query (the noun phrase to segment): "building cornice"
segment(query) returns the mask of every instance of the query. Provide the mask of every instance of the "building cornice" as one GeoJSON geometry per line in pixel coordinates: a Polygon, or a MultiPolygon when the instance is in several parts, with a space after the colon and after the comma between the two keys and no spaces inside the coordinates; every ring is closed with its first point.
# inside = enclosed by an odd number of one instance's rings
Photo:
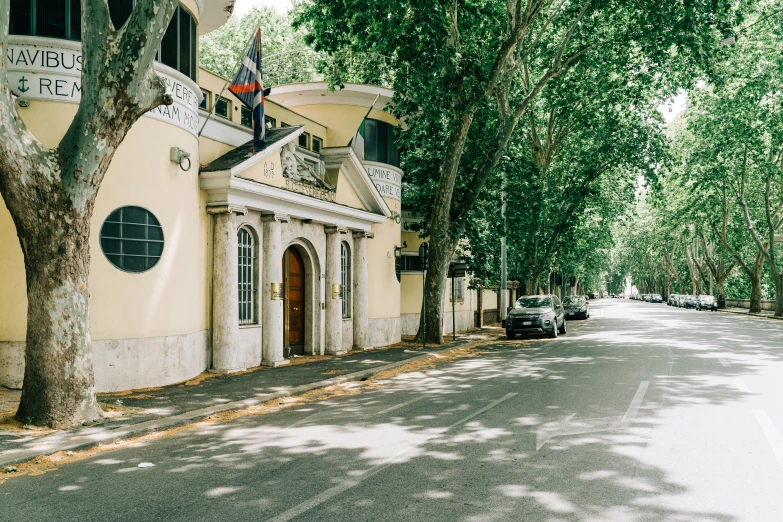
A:
{"type": "Polygon", "coordinates": [[[352,147],[330,147],[321,149],[321,158],[324,162],[327,169],[341,169],[350,185],[364,206],[370,211],[382,214],[388,218],[392,216],[391,210],[368,174],[352,147]]]}
{"type": "Polygon", "coordinates": [[[383,110],[391,101],[395,91],[387,88],[371,85],[348,83],[344,84],[343,88],[338,90],[330,90],[328,82],[308,82],[273,86],[269,99],[282,106],[289,108],[306,105],[320,105],[324,104],[351,105],[379,110],[383,110]]]}
{"type": "Polygon", "coordinates": [[[287,214],[292,218],[301,219],[332,226],[336,226],[359,230],[371,231],[371,225],[386,221],[385,216],[321,200],[249,180],[232,176],[230,171],[203,172],[200,175],[200,188],[208,192],[208,206],[226,206],[231,205],[240,206],[267,214],[272,213],[287,214]]]}

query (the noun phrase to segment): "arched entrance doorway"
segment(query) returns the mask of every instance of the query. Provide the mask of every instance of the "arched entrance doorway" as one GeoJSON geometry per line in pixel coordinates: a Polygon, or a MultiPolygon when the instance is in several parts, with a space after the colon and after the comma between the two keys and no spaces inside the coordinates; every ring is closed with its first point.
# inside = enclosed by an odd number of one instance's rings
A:
{"type": "Polygon", "coordinates": [[[295,247],[289,247],[285,252],[283,258],[284,308],[283,318],[284,338],[284,355],[304,355],[305,325],[305,273],[304,264],[301,256],[295,247]]]}

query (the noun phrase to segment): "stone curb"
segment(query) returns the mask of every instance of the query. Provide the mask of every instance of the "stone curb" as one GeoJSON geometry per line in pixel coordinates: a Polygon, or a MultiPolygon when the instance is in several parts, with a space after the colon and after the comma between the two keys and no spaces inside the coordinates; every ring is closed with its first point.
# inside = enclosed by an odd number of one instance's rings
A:
{"type": "Polygon", "coordinates": [[[42,455],[47,455],[61,451],[76,451],[89,449],[114,440],[140,437],[153,432],[162,431],[195,423],[215,414],[232,410],[242,410],[274,399],[300,395],[309,391],[347,382],[363,380],[384,371],[397,368],[413,362],[425,360],[475,342],[471,340],[461,340],[449,344],[446,348],[431,352],[424,352],[423,355],[348,374],[295,387],[284,391],[259,395],[254,398],[226,403],[210,407],[193,410],[169,417],[141,422],[136,424],[109,429],[103,426],[83,429],[76,431],[65,431],[42,437],[36,441],[36,445],[28,449],[14,449],[0,452],[0,466],[23,463],[42,455]]]}
{"type": "Polygon", "coordinates": [[[718,312],[727,313],[744,316],[751,317],[756,317],[766,319],[779,320],[783,320],[783,317],[776,317],[771,315],[754,313],[744,312],[729,310],[718,310],[718,312]]]}

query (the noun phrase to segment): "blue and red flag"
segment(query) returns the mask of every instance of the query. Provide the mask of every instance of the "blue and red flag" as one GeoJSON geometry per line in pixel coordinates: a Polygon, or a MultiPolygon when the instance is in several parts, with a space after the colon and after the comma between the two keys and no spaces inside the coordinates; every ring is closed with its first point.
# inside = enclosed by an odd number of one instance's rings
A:
{"type": "Polygon", "coordinates": [[[253,141],[253,154],[259,151],[265,146],[264,98],[269,92],[268,88],[265,92],[263,84],[261,40],[259,27],[255,39],[242,63],[236,76],[228,89],[233,94],[245,105],[252,110],[254,134],[253,141]]]}

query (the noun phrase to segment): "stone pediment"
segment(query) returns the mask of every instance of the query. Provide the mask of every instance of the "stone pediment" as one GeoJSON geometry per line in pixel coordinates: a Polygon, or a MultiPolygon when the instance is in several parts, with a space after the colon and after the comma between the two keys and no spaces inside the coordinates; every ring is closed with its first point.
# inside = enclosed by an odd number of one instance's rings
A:
{"type": "Polygon", "coordinates": [[[284,177],[298,182],[313,186],[322,190],[335,191],[336,187],[327,181],[324,175],[319,173],[325,173],[326,169],[322,160],[318,165],[318,173],[313,167],[297,155],[294,143],[290,142],[281,148],[280,154],[283,173],[284,177]]]}

